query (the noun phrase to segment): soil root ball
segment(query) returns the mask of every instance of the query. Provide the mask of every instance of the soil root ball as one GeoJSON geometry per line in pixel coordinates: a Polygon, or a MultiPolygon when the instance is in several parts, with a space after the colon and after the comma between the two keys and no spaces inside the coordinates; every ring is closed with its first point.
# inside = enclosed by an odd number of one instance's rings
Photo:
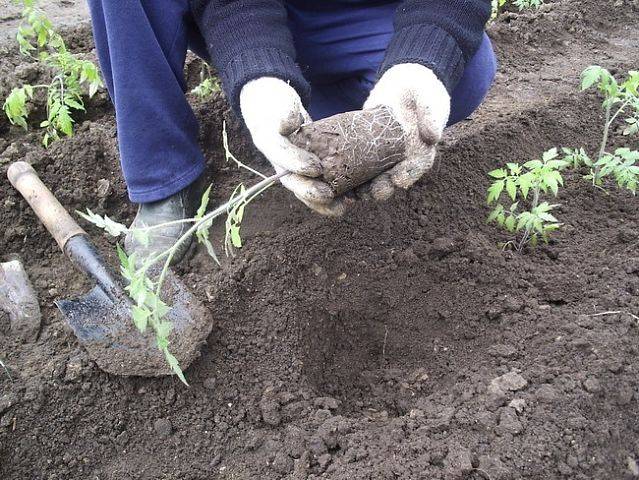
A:
{"type": "Polygon", "coordinates": [[[380,107],[374,109],[348,112],[340,114],[305,125],[290,136],[291,141],[296,145],[316,155],[320,160],[323,172],[322,177],[332,188],[336,196],[344,193],[364,183],[403,160],[405,148],[405,133],[388,108],[380,107]]]}

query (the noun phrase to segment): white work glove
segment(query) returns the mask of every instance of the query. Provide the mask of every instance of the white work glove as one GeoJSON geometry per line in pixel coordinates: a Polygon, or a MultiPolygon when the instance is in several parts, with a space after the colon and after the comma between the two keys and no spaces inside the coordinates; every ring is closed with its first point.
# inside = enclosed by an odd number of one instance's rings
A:
{"type": "Polygon", "coordinates": [[[450,97],[445,87],[430,69],[419,64],[407,63],[393,66],[384,73],[372,90],[363,108],[368,109],[382,105],[390,108],[396,119],[404,129],[406,136],[406,151],[404,160],[369,182],[360,192],[369,193],[377,200],[385,200],[391,197],[396,187],[406,189],[412,186],[433,165],[436,152],[436,146],[448,121],[450,110],[450,97]]]}
{"type": "Polygon", "coordinates": [[[345,209],[341,200],[335,200],[333,192],[329,185],[311,177],[318,177],[321,173],[320,161],[315,155],[292,144],[287,137],[298,129],[305,123],[312,121],[304,108],[298,93],[287,83],[275,77],[261,77],[245,84],[240,91],[240,107],[243,118],[255,145],[265,156],[273,166],[276,172],[288,171],[293,172],[280,178],[281,183],[306,205],[321,214],[334,216],[341,215],[345,209]]]}

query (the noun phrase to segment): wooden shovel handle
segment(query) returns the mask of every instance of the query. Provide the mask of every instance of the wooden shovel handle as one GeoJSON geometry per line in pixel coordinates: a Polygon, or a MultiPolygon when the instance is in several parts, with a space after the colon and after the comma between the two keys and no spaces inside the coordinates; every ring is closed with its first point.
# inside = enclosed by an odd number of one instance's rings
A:
{"type": "Polygon", "coordinates": [[[64,253],[65,246],[69,239],[75,236],[86,233],[69,214],[39,177],[31,165],[22,161],[12,163],[7,172],[8,179],[11,183],[20,193],[31,207],[37,216],[58,244],[64,253]]]}

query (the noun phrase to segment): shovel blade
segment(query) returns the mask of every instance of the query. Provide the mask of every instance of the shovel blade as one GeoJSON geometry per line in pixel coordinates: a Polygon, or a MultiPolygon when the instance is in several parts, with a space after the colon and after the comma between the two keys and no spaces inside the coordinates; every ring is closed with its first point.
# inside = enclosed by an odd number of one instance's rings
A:
{"type": "MultiPolygon", "coordinates": [[[[55,301],[76,336],[101,369],[112,374],[127,376],[156,376],[169,375],[173,373],[162,352],[158,349],[154,333],[150,327],[143,333],[138,330],[133,323],[130,312],[130,301],[125,297],[119,298],[110,296],[97,284],[93,289],[86,294],[74,299],[55,301]]],[[[174,326],[169,338],[169,351],[177,358],[181,368],[185,370],[199,355],[199,349],[206,340],[212,329],[212,323],[207,310],[184,286],[179,279],[169,272],[165,281],[162,297],[171,308],[166,318],[174,326]]]]}

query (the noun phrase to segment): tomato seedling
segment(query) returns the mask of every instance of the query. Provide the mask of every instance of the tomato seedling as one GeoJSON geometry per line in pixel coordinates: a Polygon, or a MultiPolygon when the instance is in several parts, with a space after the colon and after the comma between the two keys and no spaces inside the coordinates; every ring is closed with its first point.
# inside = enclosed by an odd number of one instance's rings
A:
{"type": "Polygon", "coordinates": [[[542,158],[529,161],[521,165],[517,163],[507,163],[505,167],[491,171],[488,175],[494,179],[488,190],[487,201],[488,205],[495,205],[488,218],[488,222],[494,222],[509,232],[519,234],[517,239],[507,242],[520,251],[529,243],[535,247],[540,239],[546,242],[550,233],[562,226],[551,212],[559,205],[550,203],[543,197],[548,196],[557,197],[559,187],[565,183],[560,172],[570,164],[560,158],[557,149],[553,148],[543,153],[542,158]]]}
{"type": "Polygon", "coordinates": [[[192,224],[187,230],[171,247],[148,258],[136,258],[135,254],[127,255],[118,244],[117,250],[122,275],[128,282],[126,290],[133,303],[131,310],[131,317],[136,327],[143,333],[149,328],[154,332],[158,348],[163,352],[171,368],[185,384],[186,382],[184,375],[176,359],[170,351],[168,338],[172,329],[172,324],[164,319],[171,307],[161,299],[162,287],[176,250],[194,234],[198,242],[204,245],[208,253],[216,263],[220,263],[214,248],[209,238],[211,225],[216,218],[226,215],[225,252],[231,256],[233,248],[238,248],[242,246],[240,230],[245,208],[249,203],[277,181],[285,172],[268,177],[240,162],[229,150],[225,124],[223,134],[223,144],[227,161],[234,161],[239,167],[247,169],[261,177],[261,181],[247,189],[241,184],[235,189],[227,202],[206,213],[209,204],[211,185],[202,196],[200,205],[194,217],[141,228],[130,228],[123,224],[116,222],[105,215],[101,216],[89,210],[77,213],[85,219],[115,237],[123,236],[130,232],[141,243],[148,245],[153,230],[180,223],[192,224]]]}
{"type": "Polygon", "coordinates": [[[563,148],[564,157],[575,169],[583,165],[589,168],[589,173],[583,177],[592,181],[593,185],[602,188],[603,180],[607,177],[612,177],[620,188],[625,188],[635,194],[639,177],[639,168],[636,164],[639,159],[639,152],[626,147],[620,147],[611,152],[607,152],[611,129],[617,120],[624,117],[625,127],[621,133],[625,136],[636,135],[639,131],[639,71],[630,71],[624,81],[620,82],[605,68],[594,65],[584,70],[581,76],[581,90],[585,91],[595,86],[603,97],[602,107],[604,111],[604,125],[599,149],[595,157],[591,158],[584,148],[563,148]]]}
{"type": "Polygon", "coordinates": [[[221,86],[219,78],[213,75],[211,68],[208,64],[204,63],[200,73],[200,83],[190,91],[195,95],[201,98],[206,98],[217,92],[221,92],[221,86]]]}
{"type": "Polygon", "coordinates": [[[81,59],[69,52],[61,35],[55,31],[51,22],[37,4],[36,0],[22,0],[22,21],[16,37],[22,54],[34,58],[53,72],[53,77],[50,83],[34,85],[27,84],[12,89],[3,105],[3,110],[11,123],[27,129],[28,109],[28,102],[32,100],[36,90],[41,89],[46,92],[47,118],[40,123],[40,127],[46,129],[42,140],[45,147],[62,135],[69,136],[73,135],[73,125],[75,121],[72,115],[72,111],[85,111],[83,96],[86,92],[91,98],[103,85],[98,69],[91,61],[81,59]]]}
{"type": "MultiPolygon", "coordinates": [[[[526,9],[538,9],[544,2],[544,0],[511,0],[511,3],[517,7],[520,12],[526,9]]],[[[491,19],[497,17],[503,8],[508,2],[508,0],[492,0],[492,14],[491,19]]]]}

